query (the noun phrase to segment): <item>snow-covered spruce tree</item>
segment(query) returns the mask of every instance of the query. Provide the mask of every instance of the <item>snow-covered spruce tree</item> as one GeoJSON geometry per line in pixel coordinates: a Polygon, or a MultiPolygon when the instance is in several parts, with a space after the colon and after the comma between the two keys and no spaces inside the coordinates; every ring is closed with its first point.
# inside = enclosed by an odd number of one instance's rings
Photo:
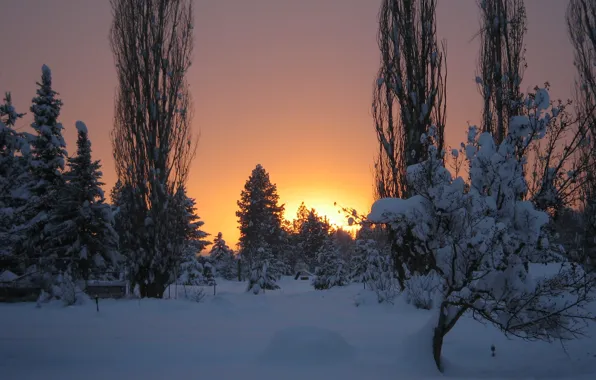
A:
{"type": "Polygon", "coordinates": [[[264,262],[257,261],[264,255],[258,253],[259,248],[267,248],[271,250],[272,259],[279,260],[280,250],[283,240],[281,222],[284,209],[283,205],[278,205],[279,198],[276,185],[272,183],[266,170],[259,164],[253,170],[241,193],[241,199],[237,202],[239,209],[236,213],[239,223],[240,234],[239,245],[244,269],[250,274],[254,268],[259,268],[263,267],[264,262]]]}
{"type": "Polygon", "coordinates": [[[0,271],[6,269],[16,272],[20,270],[18,257],[13,253],[14,241],[11,231],[14,226],[20,224],[19,216],[20,210],[25,201],[20,196],[20,187],[23,183],[27,174],[26,157],[29,151],[29,144],[26,135],[18,133],[14,128],[16,123],[23,115],[17,112],[12,104],[11,93],[6,93],[4,103],[0,104],[0,271]]]}
{"type": "Polygon", "coordinates": [[[101,179],[102,175],[100,162],[91,160],[91,146],[86,125],[80,121],[76,121],[77,135],[77,151],[75,156],[68,159],[69,169],[63,174],[67,182],[57,198],[58,204],[49,218],[49,222],[46,229],[49,244],[45,254],[52,254],[65,264],[59,268],[67,273],[75,281],[80,279],[87,280],[91,279],[118,278],[119,272],[120,256],[117,251],[118,245],[118,236],[113,226],[114,222],[110,205],[105,202],[101,179]]]}
{"type": "Polygon", "coordinates": [[[182,251],[181,262],[178,269],[178,273],[177,283],[181,284],[181,285],[198,286],[205,284],[204,272],[204,268],[200,258],[196,253],[189,249],[182,251]]]}
{"type": "Polygon", "coordinates": [[[188,0],[171,1],[167,0],[113,0],[111,3],[114,17],[110,32],[110,43],[114,56],[118,82],[115,104],[114,127],[111,134],[114,157],[118,179],[130,189],[126,209],[129,227],[126,240],[132,245],[125,250],[131,255],[128,260],[133,282],[139,284],[141,296],[160,298],[169,282],[174,281],[180,253],[171,243],[179,238],[172,235],[171,225],[175,223],[176,215],[169,210],[169,206],[179,188],[186,183],[191,162],[196,152],[196,142],[193,138],[191,126],[192,116],[190,92],[186,74],[191,64],[193,41],[193,21],[192,2],[188,0]]]}
{"type": "MultiPolygon", "coordinates": [[[[452,178],[434,147],[430,147],[428,161],[407,168],[409,180],[416,189],[417,195],[406,199],[380,199],[373,206],[368,220],[379,223],[389,222],[397,233],[398,244],[408,235],[415,249],[423,252],[431,258],[432,269],[439,278],[439,299],[436,322],[429,345],[438,368],[442,371],[441,354],[444,337],[455,325],[461,316],[468,312],[476,319],[489,322],[507,334],[533,340],[573,339],[582,334],[585,323],[594,317],[583,308],[591,299],[594,283],[579,267],[560,255],[543,229],[549,219],[548,214],[536,210],[531,202],[522,200],[527,188],[524,172],[525,159],[516,155],[517,147],[529,144],[532,139],[544,137],[547,125],[545,107],[538,107],[539,113],[531,117],[517,117],[509,123],[508,136],[497,146],[489,133],[478,134],[475,127],[470,128],[465,151],[469,166],[470,182],[468,186],[462,178],[452,178]],[[542,273],[539,266],[532,265],[526,270],[525,263],[539,263],[549,265],[551,270],[542,273]]],[[[533,102],[536,97],[529,97],[523,101],[533,102]]]]}
{"type": "MultiPolygon", "coordinates": [[[[205,278],[204,273],[206,258],[198,255],[211,243],[205,239],[209,234],[201,230],[204,223],[200,219],[196,213],[195,200],[187,196],[185,187],[180,187],[172,200],[168,205],[168,210],[171,214],[172,223],[170,226],[169,246],[172,253],[170,257],[177,261],[176,270],[180,276],[186,276],[186,281],[182,282],[187,285],[195,285],[202,284],[205,278]],[[199,270],[200,275],[196,274],[199,270]]],[[[168,281],[167,285],[176,280],[173,275],[168,281]]]]}
{"type": "Polygon", "coordinates": [[[237,267],[233,252],[226,243],[221,232],[220,231],[214,240],[210,253],[210,257],[214,263],[218,273],[226,280],[232,280],[237,277],[237,267]]]}
{"type": "MultiPolygon", "coordinates": [[[[203,270],[203,277],[204,285],[214,287],[217,285],[216,279],[217,273],[216,267],[210,257],[200,256],[198,261],[201,262],[203,270]]],[[[214,293],[215,295],[215,288],[214,293]]]]}
{"type": "Polygon", "coordinates": [[[367,246],[366,265],[366,270],[363,276],[365,282],[369,285],[369,289],[373,291],[377,294],[377,299],[379,303],[390,302],[399,294],[398,284],[395,277],[394,268],[391,255],[388,246],[369,245],[367,246]]]}
{"type": "Polygon", "coordinates": [[[317,253],[329,238],[330,230],[330,226],[326,219],[320,217],[314,209],[311,209],[308,213],[306,219],[301,225],[298,234],[298,251],[301,257],[301,261],[305,263],[310,271],[314,271],[317,265],[317,253]]]}
{"type": "Polygon", "coordinates": [[[270,248],[269,248],[265,242],[256,251],[253,258],[253,262],[248,283],[247,292],[251,292],[256,295],[265,292],[265,290],[273,290],[281,288],[276,283],[279,278],[279,273],[275,266],[275,259],[270,248]]]}
{"type": "Polygon", "coordinates": [[[314,277],[312,283],[315,289],[320,290],[330,289],[335,286],[346,286],[349,282],[349,275],[348,268],[341,256],[339,248],[334,240],[329,237],[324,242],[317,252],[317,265],[315,269],[314,277]]]}
{"type": "Polygon", "coordinates": [[[364,288],[366,288],[366,277],[368,262],[368,257],[370,249],[374,249],[375,243],[373,240],[369,240],[357,239],[355,242],[355,249],[350,261],[350,281],[355,282],[364,283],[364,288]]]}
{"type": "Polygon", "coordinates": [[[49,275],[56,273],[58,269],[57,264],[64,266],[64,262],[58,262],[55,254],[49,254],[46,250],[49,246],[48,233],[49,221],[59,203],[59,196],[65,187],[63,172],[67,155],[64,139],[62,135],[63,126],[58,120],[62,103],[57,97],[57,92],[53,90],[51,71],[45,64],[42,68],[42,78],[38,85],[37,94],[30,109],[35,119],[31,125],[36,134],[32,141],[29,161],[28,196],[27,204],[23,208],[22,214],[24,222],[14,230],[18,237],[16,247],[17,253],[26,257],[29,264],[36,267],[40,274],[49,275]]]}

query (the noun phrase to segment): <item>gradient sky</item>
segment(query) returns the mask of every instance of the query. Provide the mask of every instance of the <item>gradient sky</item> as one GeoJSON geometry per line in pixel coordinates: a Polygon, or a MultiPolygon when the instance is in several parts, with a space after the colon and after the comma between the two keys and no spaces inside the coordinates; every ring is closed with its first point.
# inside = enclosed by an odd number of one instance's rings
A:
{"type": "MultiPolygon", "coordinates": [[[[195,0],[195,40],[194,61],[188,75],[195,106],[194,131],[201,134],[197,156],[192,167],[189,183],[189,194],[197,199],[199,216],[205,221],[205,230],[214,235],[221,230],[229,244],[235,244],[239,235],[235,213],[237,200],[246,180],[257,163],[263,164],[278,187],[281,201],[286,204],[286,217],[292,220],[301,201],[340,222],[334,202],[366,212],[372,203],[372,166],[376,143],[370,111],[372,85],[379,61],[376,41],[378,0],[195,0]]],[[[0,57],[0,92],[11,91],[18,111],[28,111],[44,63],[53,70],[54,86],[64,103],[61,117],[70,154],[75,152],[75,120],[86,121],[92,142],[94,158],[102,160],[106,193],[116,181],[109,137],[113,114],[113,97],[117,83],[108,37],[111,20],[109,0],[0,0],[3,18],[0,25],[3,47],[0,57]]],[[[438,37],[448,39],[448,104],[447,145],[458,146],[468,122],[477,123],[480,115],[480,98],[474,82],[478,40],[474,38],[479,26],[476,0],[438,0],[438,37]]],[[[528,68],[524,80],[524,90],[549,80],[553,97],[568,98],[572,92],[573,76],[572,53],[565,26],[566,0],[526,0],[529,29],[526,40],[528,68]]],[[[26,115],[20,126],[26,131],[32,120],[31,115],[26,115]]]]}

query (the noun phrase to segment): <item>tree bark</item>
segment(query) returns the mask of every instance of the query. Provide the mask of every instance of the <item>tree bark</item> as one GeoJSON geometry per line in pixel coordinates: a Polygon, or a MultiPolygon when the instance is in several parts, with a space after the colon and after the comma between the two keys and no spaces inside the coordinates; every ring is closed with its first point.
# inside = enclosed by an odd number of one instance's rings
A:
{"type": "Polygon", "coordinates": [[[433,340],[432,345],[433,357],[436,365],[439,371],[443,373],[443,369],[441,359],[442,348],[444,337],[446,333],[444,329],[441,324],[441,319],[445,320],[444,319],[443,315],[440,319],[439,325],[434,329],[433,340]]]}

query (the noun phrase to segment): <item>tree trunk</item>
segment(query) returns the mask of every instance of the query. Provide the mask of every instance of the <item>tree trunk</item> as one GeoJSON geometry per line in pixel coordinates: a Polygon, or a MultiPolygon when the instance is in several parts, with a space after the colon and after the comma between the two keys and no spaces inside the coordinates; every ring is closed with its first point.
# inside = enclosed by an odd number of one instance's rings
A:
{"type": "Polygon", "coordinates": [[[143,283],[139,284],[139,287],[141,298],[162,298],[166,288],[164,284],[154,282],[147,284],[143,283]]]}
{"type": "MultiPolygon", "coordinates": [[[[437,367],[440,372],[443,372],[443,369],[441,361],[441,357],[443,341],[445,335],[445,331],[442,327],[441,320],[438,326],[434,330],[432,346],[433,353],[433,357],[437,367]]],[[[441,317],[440,320],[445,318],[441,317]]]]}

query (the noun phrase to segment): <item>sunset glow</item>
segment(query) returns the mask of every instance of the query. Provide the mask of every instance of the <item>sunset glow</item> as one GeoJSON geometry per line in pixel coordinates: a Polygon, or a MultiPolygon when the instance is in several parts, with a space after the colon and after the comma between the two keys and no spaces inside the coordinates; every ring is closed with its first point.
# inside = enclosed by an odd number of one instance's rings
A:
{"type": "MultiPolygon", "coordinates": [[[[200,137],[197,155],[192,165],[188,186],[189,194],[197,200],[198,212],[212,238],[220,231],[230,246],[234,246],[239,236],[236,213],[240,193],[252,169],[259,163],[268,171],[286,209],[285,218],[292,221],[301,202],[328,217],[332,224],[346,227],[346,220],[334,203],[366,213],[372,204],[372,170],[377,143],[370,113],[372,87],[378,67],[379,55],[376,38],[379,0],[329,0],[323,1],[232,0],[228,1],[200,1],[195,4],[195,47],[193,64],[188,73],[194,104],[193,132],[200,137]]],[[[3,14],[12,15],[0,23],[0,34],[11,38],[19,47],[3,58],[0,64],[0,91],[12,91],[15,105],[20,112],[28,112],[42,64],[52,67],[55,88],[64,102],[61,118],[70,155],[75,151],[75,120],[83,120],[88,125],[94,158],[102,161],[106,195],[116,181],[109,134],[113,123],[114,91],[117,81],[107,36],[112,18],[109,1],[83,0],[54,0],[48,1],[11,1],[2,4],[3,14]],[[40,38],[40,31],[50,31],[51,38],[40,38]]],[[[447,147],[459,146],[468,123],[477,123],[480,118],[480,97],[474,81],[478,42],[474,38],[478,28],[476,0],[438,1],[438,37],[448,40],[448,110],[446,135],[447,147]]],[[[573,80],[572,54],[564,24],[566,2],[557,0],[528,0],[527,62],[530,69],[524,79],[524,89],[550,80],[553,97],[568,98],[573,80]],[[557,46],[557,54],[552,55],[552,46],[557,46]]],[[[18,127],[27,131],[32,120],[29,112],[18,127]]]]}

